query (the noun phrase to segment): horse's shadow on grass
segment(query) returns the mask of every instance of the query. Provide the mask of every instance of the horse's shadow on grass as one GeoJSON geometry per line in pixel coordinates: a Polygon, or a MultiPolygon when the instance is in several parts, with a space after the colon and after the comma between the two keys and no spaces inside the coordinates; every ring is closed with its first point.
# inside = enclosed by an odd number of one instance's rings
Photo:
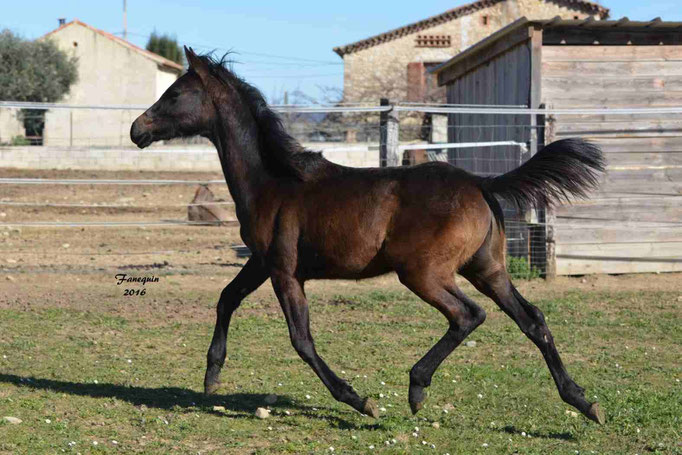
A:
{"type": "MultiPolygon", "coordinates": [[[[556,433],[528,432],[528,436],[532,436],[533,438],[556,439],[568,441],[575,441],[575,437],[570,433],[564,432],[560,433],[556,433]]],[[[508,425],[498,430],[506,433],[521,436],[523,432],[515,427],[516,426],[508,425]]]]}
{"type": "MultiPolygon", "coordinates": [[[[29,377],[24,377],[8,374],[0,374],[0,383],[9,383],[22,387],[27,387],[37,390],[46,390],[73,395],[97,398],[116,398],[138,406],[168,410],[180,408],[192,409],[192,413],[199,411],[231,418],[255,418],[254,411],[259,407],[264,406],[265,394],[239,393],[223,395],[219,394],[208,396],[192,390],[176,387],[164,387],[154,388],[104,383],[95,384],[29,377]],[[212,409],[216,405],[223,406],[231,412],[227,414],[212,409]]],[[[311,419],[326,420],[340,429],[381,429],[382,425],[378,423],[370,424],[357,424],[331,414],[331,409],[313,407],[300,404],[288,397],[279,395],[275,405],[270,405],[271,409],[284,408],[295,409],[299,411],[298,415],[311,419]]]]}

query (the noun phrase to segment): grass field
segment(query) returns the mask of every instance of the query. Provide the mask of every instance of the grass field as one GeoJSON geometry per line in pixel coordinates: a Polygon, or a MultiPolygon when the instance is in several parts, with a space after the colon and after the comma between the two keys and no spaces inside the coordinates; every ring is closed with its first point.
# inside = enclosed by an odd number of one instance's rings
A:
{"type": "Polygon", "coordinates": [[[458,348],[436,373],[426,406],[417,417],[411,416],[406,398],[409,368],[442,334],[446,326],[439,314],[399,287],[392,277],[360,283],[317,283],[310,287],[313,327],[319,352],[343,376],[349,379],[360,393],[372,395],[385,410],[377,421],[361,415],[332,399],[317,378],[290,347],[286,327],[268,284],[245,302],[232,324],[222,391],[212,398],[201,396],[205,351],[211,335],[213,301],[226,277],[159,274],[160,283],[148,284],[145,297],[124,297],[109,275],[74,276],[27,274],[17,278],[34,290],[26,298],[3,302],[0,318],[0,415],[22,418],[22,424],[0,423],[0,453],[332,453],[370,453],[660,453],[682,453],[682,410],[680,304],[673,277],[605,277],[595,282],[565,279],[554,285],[539,281],[521,284],[521,289],[543,309],[565,360],[577,381],[606,409],[608,422],[603,427],[566,412],[570,408],[561,402],[538,351],[500,311],[468,287],[489,313],[487,322],[469,337],[478,345],[458,348]],[[261,420],[253,415],[268,393],[279,396],[269,419],[261,420]]]}
{"type": "MultiPolygon", "coordinates": [[[[195,454],[304,453],[349,453],[498,454],[682,454],[682,274],[572,278],[517,283],[522,293],[543,310],[570,373],[606,411],[607,423],[602,427],[576,415],[561,401],[539,352],[501,311],[466,284],[462,289],[486,308],[488,321],[469,337],[477,346],[458,348],[435,374],[424,409],[414,418],[407,403],[408,371],[447,329],[442,316],[401,287],[393,275],[362,282],[311,282],[307,286],[317,350],[339,375],[350,380],[361,396],[371,395],[384,410],[376,421],[336,402],[290,346],[286,326],[269,282],[247,299],[233,319],[221,391],[208,399],[201,394],[206,352],[213,329],[215,303],[222,287],[238,272],[241,262],[229,247],[239,240],[237,229],[209,227],[109,228],[26,228],[0,231],[0,454],[107,453],[195,454]],[[159,283],[147,283],[145,296],[125,296],[114,275],[159,276],[159,283]],[[262,421],[253,415],[269,393],[278,395],[270,417],[262,421]],[[22,419],[20,425],[4,422],[5,415],[22,419]]],[[[15,201],[138,204],[137,208],[2,207],[2,222],[184,219],[195,187],[36,186],[8,187],[2,198],[15,201]]],[[[174,175],[0,170],[0,176],[87,178],[216,178],[220,175],[174,175]]],[[[226,190],[217,186],[216,194],[226,198],[226,190]]]]}

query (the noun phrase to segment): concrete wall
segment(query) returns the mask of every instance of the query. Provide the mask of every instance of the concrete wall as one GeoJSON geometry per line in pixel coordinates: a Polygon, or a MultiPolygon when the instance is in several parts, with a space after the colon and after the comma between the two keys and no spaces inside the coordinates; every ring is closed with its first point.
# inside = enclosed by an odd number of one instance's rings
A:
{"type": "MultiPolygon", "coordinates": [[[[53,33],[46,38],[54,41],[60,49],[78,58],[78,82],[72,86],[70,93],[62,102],[72,104],[105,105],[151,105],[157,98],[177,77],[177,73],[159,68],[159,64],[141,53],[91,29],[78,23],[74,23],[53,33]]],[[[132,145],[128,136],[130,124],[141,111],[90,110],[82,111],[51,110],[47,112],[44,139],[45,145],[107,146],[132,145]]]]}
{"type": "MultiPolygon", "coordinates": [[[[42,147],[0,147],[0,168],[37,169],[117,170],[191,171],[211,171],[222,172],[216,150],[212,147],[196,146],[152,148],[141,150],[134,148],[122,148],[58,147],[44,146],[42,147]]],[[[379,167],[379,144],[369,144],[315,143],[303,145],[311,150],[322,151],[325,157],[335,163],[353,167],[379,167]]]]}
{"type": "Polygon", "coordinates": [[[398,101],[407,99],[407,65],[412,62],[421,62],[428,63],[445,61],[503,27],[523,16],[533,19],[548,19],[558,16],[571,20],[576,16],[582,19],[590,15],[544,0],[507,0],[463,17],[371,47],[344,55],[344,101],[351,102],[377,100],[382,97],[388,97],[398,101]],[[416,47],[416,35],[451,35],[451,48],[432,48],[416,47]],[[488,24],[483,26],[483,16],[488,16],[488,24]]]}
{"type": "Polygon", "coordinates": [[[25,129],[22,122],[17,117],[18,111],[13,109],[0,109],[0,144],[9,144],[14,136],[25,136],[25,129]]]}

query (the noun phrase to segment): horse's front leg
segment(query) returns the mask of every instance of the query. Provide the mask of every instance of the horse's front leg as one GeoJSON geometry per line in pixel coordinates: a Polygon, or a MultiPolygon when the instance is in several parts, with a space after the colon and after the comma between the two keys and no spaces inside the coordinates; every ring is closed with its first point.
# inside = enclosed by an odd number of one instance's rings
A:
{"type": "Polygon", "coordinates": [[[377,418],[379,413],[376,404],[369,398],[361,399],[349,384],[337,376],[320,357],[316,352],[312,336],[310,332],[308,306],[303,289],[303,283],[296,278],[285,273],[277,272],[272,272],[271,276],[273,287],[282,307],[288,326],[291,342],[300,357],[310,366],[328,389],[336,400],[346,403],[361,413],[377,418]]]}
{"type": "Polygon", "coordinates": [[[211,344],[207,356],[207,366],[204,383],[204,390],[207,395],[216,391],[220,384],[219,376],[226,357],[226,343],[229,326],[232,314],[238,307],[243,299],[258,288],[269,276],[266,269],[257,260],[252,257],[232,281],[222,291],[217,307],[217,319],[211,344]]]}

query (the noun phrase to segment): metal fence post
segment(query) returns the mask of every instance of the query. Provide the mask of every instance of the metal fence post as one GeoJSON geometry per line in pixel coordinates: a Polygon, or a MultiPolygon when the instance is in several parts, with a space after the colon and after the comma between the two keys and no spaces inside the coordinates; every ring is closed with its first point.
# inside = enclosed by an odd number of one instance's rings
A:
{"type": "MultiPolygon", "coordinates": [[[[398,166],[401,162],[398,149],[399,137],[399,123],[398,114],[392,108],[386,111],[382,111],[380,115],[380,167],[394,166],[398,166]]],[[[387,98],[382,98],[380,101],[381,106],[392,106],[387,98]]]]}

